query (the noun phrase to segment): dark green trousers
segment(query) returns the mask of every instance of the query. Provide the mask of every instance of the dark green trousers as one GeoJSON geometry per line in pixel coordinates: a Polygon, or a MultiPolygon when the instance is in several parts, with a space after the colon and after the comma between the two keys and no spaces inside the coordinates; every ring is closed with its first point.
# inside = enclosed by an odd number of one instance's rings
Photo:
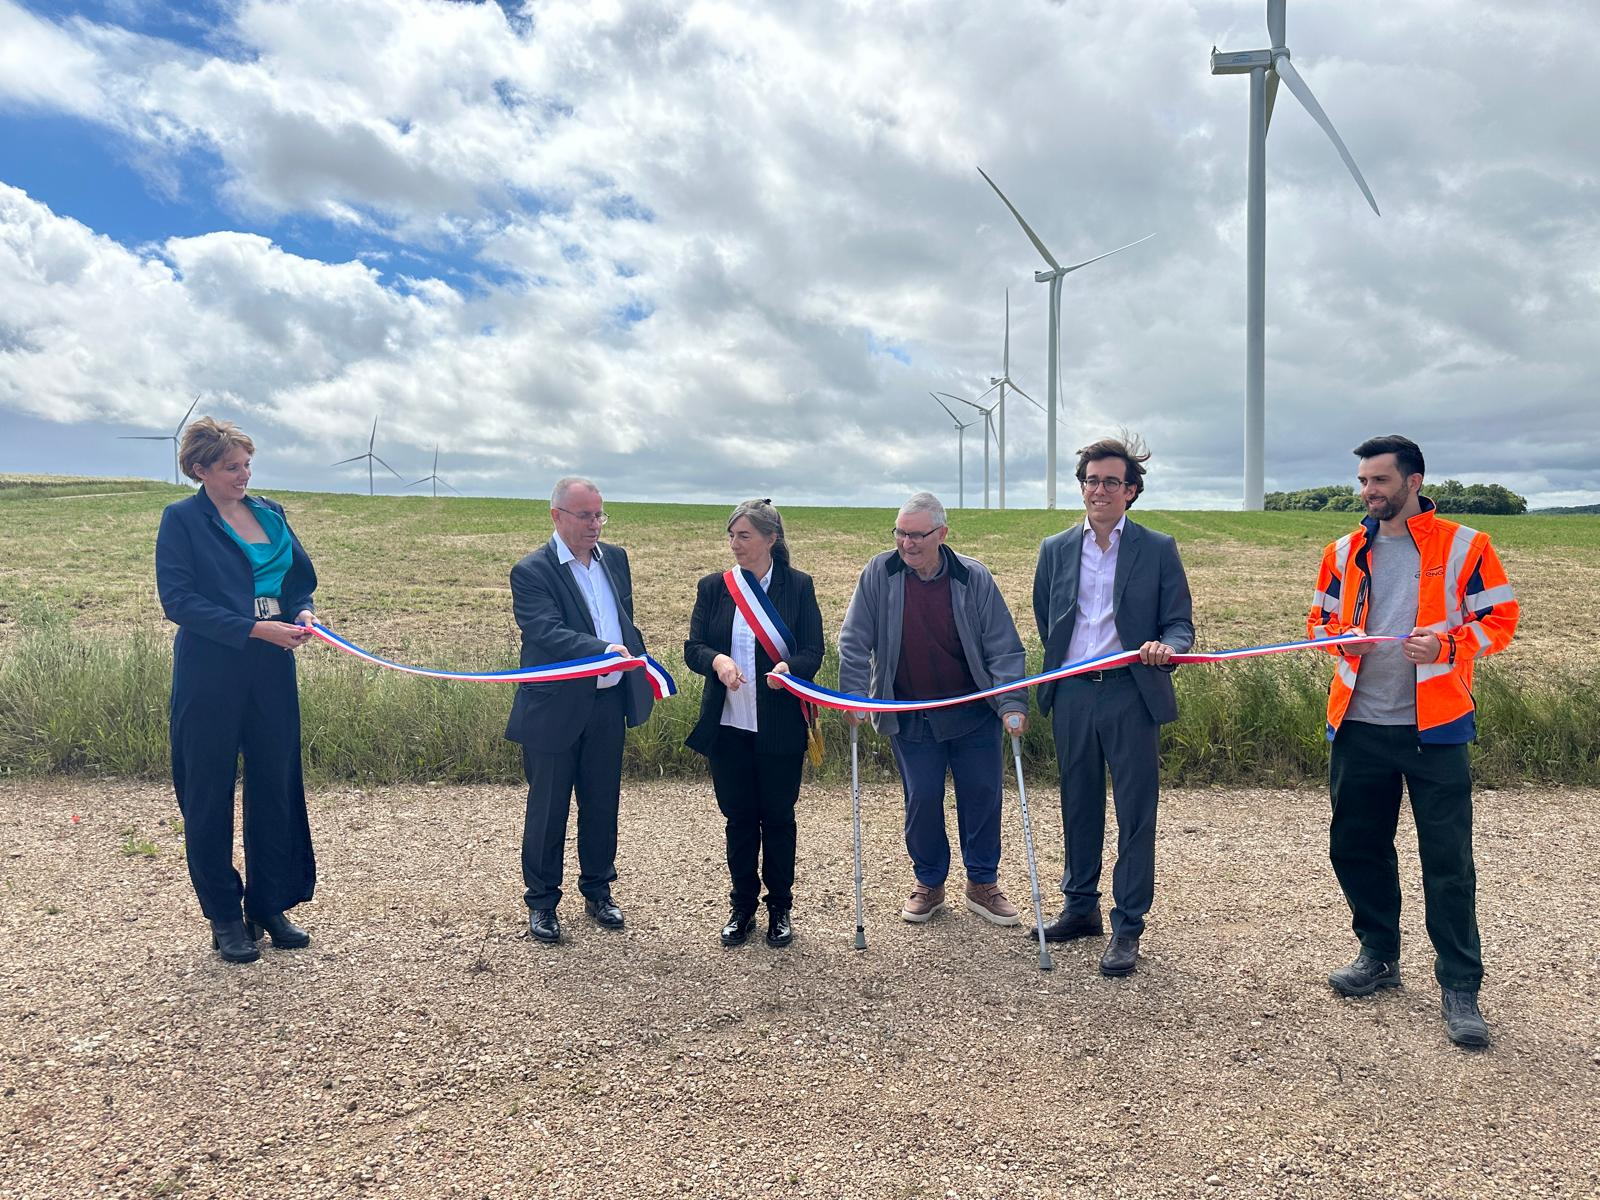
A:
{"type": "Polygon", "coordinates": [[[1331,800],[1330,859],[1352,914],[1352,927],[1366,953],[1391,963],[1399,959],[1401,896],[1395,840],[1403,788],[1409,794],[1417,835],[1424,890],[1426,929],[1436,952],[1435,976],[1444,988],[1477,991],[1482,977],[1481,947],[1475,912],[1476,878],[1472,847],[1471,778],[1467,745],[1419,745],[1416,726],[1381,726],[1345,720],[1332,745],[1330,767],[1331,800]]]}

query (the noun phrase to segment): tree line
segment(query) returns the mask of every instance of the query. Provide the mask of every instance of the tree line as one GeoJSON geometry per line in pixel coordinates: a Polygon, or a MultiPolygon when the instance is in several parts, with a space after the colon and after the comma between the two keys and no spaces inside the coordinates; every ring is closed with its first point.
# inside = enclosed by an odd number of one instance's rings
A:
{"type": "MultiPolygon", "coordinates": [[[[1456,480],[1448,479],[1440,483],[1426,483],[1422,493],[1433,501],[1442,514],[1524,514],[1528,508],[1526,499],[1497,483],[1465,485],[1456,480]]],[[[1365,505],[1352,485],[1327,485],[1293,491],[1268,493],[1263,500],[1265,509],[1271,511],[1365,511],[1365,505]]]]}

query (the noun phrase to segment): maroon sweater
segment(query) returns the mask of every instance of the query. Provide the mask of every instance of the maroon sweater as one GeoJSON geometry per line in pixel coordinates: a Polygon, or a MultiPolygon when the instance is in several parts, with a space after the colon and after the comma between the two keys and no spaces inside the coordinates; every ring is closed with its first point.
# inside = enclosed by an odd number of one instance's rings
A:
{"type": "Polygon", "coordinates": [[[900,652],[894,684],[896,698],[917,700],[938,699],[969,693],[978,689],[968,666],[954,619],[950,572],[946,570],[933,580],[925,582],[909,569],[902,572],[904,592],[904,613],[900,652]]]}

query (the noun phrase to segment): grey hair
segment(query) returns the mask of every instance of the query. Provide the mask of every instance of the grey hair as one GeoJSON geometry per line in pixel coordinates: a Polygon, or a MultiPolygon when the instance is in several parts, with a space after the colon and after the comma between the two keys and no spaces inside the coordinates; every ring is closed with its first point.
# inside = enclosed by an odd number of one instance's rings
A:
{"type": "Polygon", "coordinates": [[[576,476],[566,476],[557,481],[551,495],[551,508],[559,507],[564,501],[567,493],[572,487],[583,486],[589,488],[598,494],[600,490],[593,480],[586,477],[576,476]]]}
{"type": "Polygon", "coordinates": [[[946,512],[942,503],[934,494],[925,491],[914,494],[898,509],[901,515],[921,512],[929,515],[936,528],[947,525],[946,512]]]}
{"type": "Polygon", "coordinates": [[[775,537],[771,550],[773,560],[788,565],[790,560],[782,517],[770,499],[752,499],[740,503],[733,511],[727,521],[727,529],[731,532],[732,525],[742,517],[749,521],[752,527],[761,535],[775,537]]]}

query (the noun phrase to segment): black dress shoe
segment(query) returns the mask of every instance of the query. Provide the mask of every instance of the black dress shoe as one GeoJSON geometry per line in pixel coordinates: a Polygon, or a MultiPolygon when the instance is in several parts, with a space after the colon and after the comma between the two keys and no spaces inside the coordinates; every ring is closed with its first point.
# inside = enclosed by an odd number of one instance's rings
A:
{"type": "Polygon", "coordinates": [[[1370,995],[1381,988],[1397,988],[1402,985],[1398,963],[1381,960],[1362,952],[1352,963],[1331,973],[1328,977],[1329,985],[1341,995],[1348,997],[1358,997],[1370,995]]]}
{"type": "Polygon", "coordinates": [[[1097,937],[1103,934],[1102,917],[1097,908],[1090,913],[1074,916],[1064,909],[1056,920],[1045,926],[1044,937],[1046,942],[1065,942],[1086,937],[1097,937]]]}
{"type": "Polygon", "coordinates": [[[236,963],[245,963],[259,960],[260,954],[254,941],[248,934],[242,919],[234,918],[227,920],[214,920],[210,922],[213,934],[213,946],[225,961],[236,963]]]}
{"type": "Polygon", "coordinates": [[[734,908],[720,933],[720,939],[723,946],[732,947],[743,945],[756,926],[756,913],[752,911],[734,908]]]}
{"type": "Polygon", "coordinates": [[[625,926],[624,918],[620,909],[609,896],[597,900],[593,899],[585,899],[585,912],[602,927],[609,930],[622,930],[625,926]]]}
{"type": "Polygon", "coordinates": [[[310,933],[290,922],[284,914],[280,912],[266,916],[246,918],[246,927],[251,938],[258,941],[265,934],[269,935],[274,948],[285,949],[296,949],[310,945],[310,933]]]}
{"type": "Polygon", "coordinates": [[[769,922],[766,938],[767,944],[775,948],[784,948],[792,942],[794,935],[789,909],[769,909],[769,922]]]}
{"type": "Polygon", "coordinates": [[[1119,936],[1114,935],[1110,940],[1100,960],[1099,969],[1103,976],[1115,978],[1131,974],[1136,970],[1137,964],[1139,939],[1135,937],[1119,936]]]}
{"type": "Polygon", "coordinates": [[[561,928],[555,908],[530,909],[529,922],[529,933],[535,940],[549,944],[555,944],[561,942],[561,928]]]}

